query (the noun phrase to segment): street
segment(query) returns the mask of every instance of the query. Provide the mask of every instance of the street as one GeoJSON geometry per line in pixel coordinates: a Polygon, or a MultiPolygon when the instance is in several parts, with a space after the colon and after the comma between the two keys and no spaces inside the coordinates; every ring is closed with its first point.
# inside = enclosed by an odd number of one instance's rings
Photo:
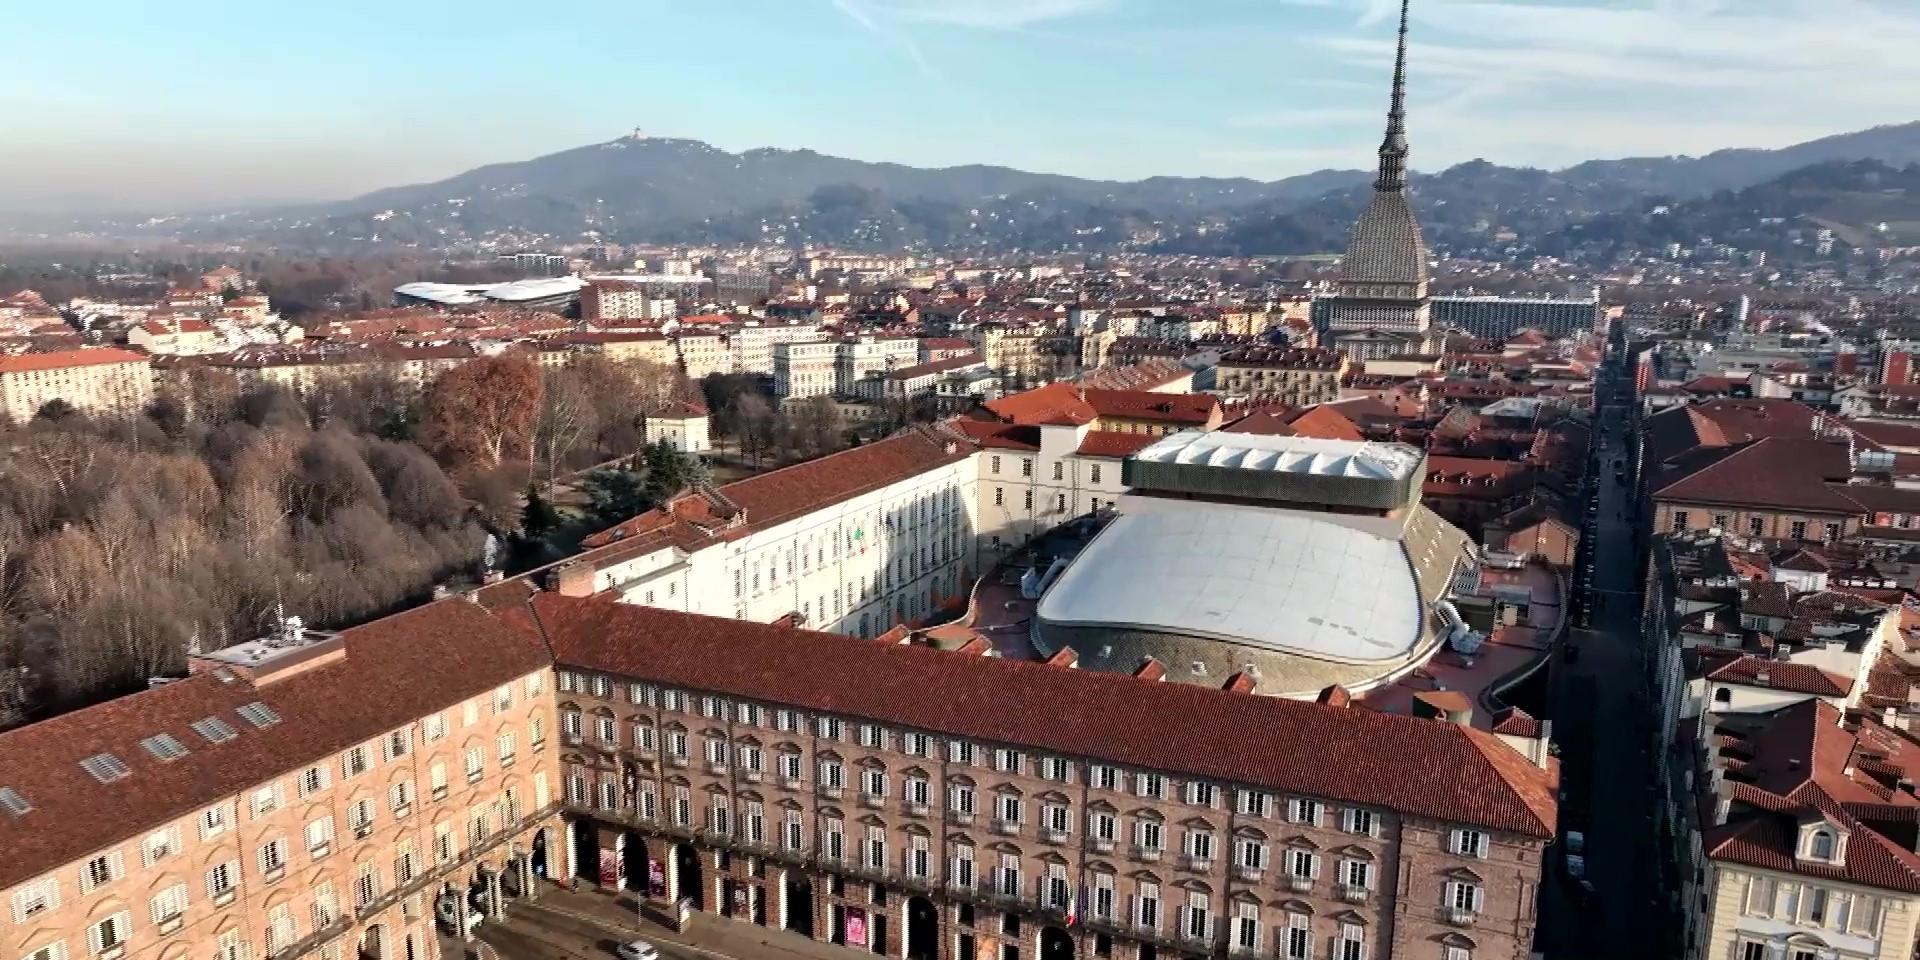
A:
{"type": "Polygon", "coordinates": [[[1586,877],[1593,889],[1587,894],[1567,875],[1561,850],[1555,851],[1542,897],[1542,943],[1550,957],[1642,957],[1658,955],[1662,940],[1657,902],[1651,762],[1645,752],[1650,715],[1643,689],[1637,593],[1642,570],[1634,546],[1634,503],[1631,485],[1616,478],[1615,460],[1632,457],[1626,404],[1617,402],[1605,407],[1595,423],[1603,432],[1592,468],[1599,493],[1592,530],[1591,579],[1586,591],[1590,627],[1571,634],[1579,657],[1557,662],[1550,705],[1562,759],[1561,835],[1570,830],[1585,833],[1586,877]]]}

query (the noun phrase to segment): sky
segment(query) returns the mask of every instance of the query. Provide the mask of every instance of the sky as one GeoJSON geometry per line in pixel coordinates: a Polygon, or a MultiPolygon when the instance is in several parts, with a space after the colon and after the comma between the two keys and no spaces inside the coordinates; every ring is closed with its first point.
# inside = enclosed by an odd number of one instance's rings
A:
{"type": "MultiPolygon", "coordinates": [[[[1397,0],[587,0],[548,4],[511,0],[245,0],[92,0],[88,4],[8,3],[8,51],[0,65],[0,210],[202,209],[347,197],[380,187],[438,179],[486,163],[523,159],[632,133],[700,139],[731,151],[769,145],[926,166],[984,163],[1102,178],[1198,174],[1273,179],[1327,167],[1370,167],[1385,113],[1397,0]]],[[[1913,0],[1412,0],[1410,126],[1414,169],[1434,170],[1473,158],[1554,168],[1592,158],[1701,153],[1728,146],[1772,147],[1920,116],[1920,3],[1913,0]]]]}

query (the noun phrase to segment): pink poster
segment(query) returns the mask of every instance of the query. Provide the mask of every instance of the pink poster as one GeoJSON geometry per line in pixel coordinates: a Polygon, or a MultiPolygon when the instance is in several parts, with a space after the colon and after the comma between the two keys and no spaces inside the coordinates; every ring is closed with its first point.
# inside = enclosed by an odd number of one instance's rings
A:
{"type": "Polygon", "coordinates": [[[600,853],[599,868],[599,884],[603,887],[617,887],[621,881],[621,855],[618,851],[602,849],[600,853]]]}
{"type": "Polygon", "coordinates": [[[868,945],[867,934],[867,919],[863,909],[849,907],[846,911],[845,921],[846,941],[848,945],[864,947],[868,945]]]}

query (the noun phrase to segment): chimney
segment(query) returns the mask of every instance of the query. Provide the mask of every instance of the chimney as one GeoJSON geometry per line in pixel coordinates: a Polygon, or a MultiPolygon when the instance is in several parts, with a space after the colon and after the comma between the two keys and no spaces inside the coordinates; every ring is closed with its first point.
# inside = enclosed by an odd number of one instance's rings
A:
{"type": "Polygon", "coordinates": [[[1713,815],[1713,826],[1721,826],[1727,823],[1730,815],[1734,789],[1734,784],[1723,779],[1715,779],[1715,801],[1713,815]]]}
{"type": "Polygon", "coordinates": [[[1163,681],[1166,676],[1166,668],[1158,659],[1149,656],[1144,658],[1132,675],[1136,678],[1155,681],[1163,681]]]}
{"type": "Polygon", "coordinates": [[[1078,654],[1072,647],[1063,646],[1045,661],[1046,665],[1071,669],[1077,668],[1078,654]]]}
{"type": "Polygon", "coordinates": [[[569,597],[587,597],[593,595],[594,589],[595,570],[591,563],[575,561],[560,565],[553,570],[549,578],[549,589],[553,592],[569,597]]]}
{"type": "Polygon", "coordinates": [[[1352,696],[1346,688],[1338,684],[1334,684],[1323,689],[1315,700],[1318,704],[1339,708],[1347,708],[1351,704],[1352,696]]]}
{"type": "Polygon", "coordinates": [[[1228,692],[1244,694],[1254,694],[1257,682],[1249,673],[1236,671],[1228,677],[1222,689],[1228,692]]]}
{"type": "Polygon", "coordinates": [[[1547,767],[1548,763],[1553,726],[1553,721],[1549,718],[1540,721],[1540,733],[1533,758],[1537,766],[1543,769],[1547,767]]]}

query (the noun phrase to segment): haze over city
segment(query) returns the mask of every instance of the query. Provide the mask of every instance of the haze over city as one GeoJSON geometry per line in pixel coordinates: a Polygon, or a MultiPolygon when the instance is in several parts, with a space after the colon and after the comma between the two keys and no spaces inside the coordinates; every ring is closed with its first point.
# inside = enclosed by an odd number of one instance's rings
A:
{"type": "MultiPolygon", "coordinates": [[[[768,145],[923,166],[983,163],[1117,180],[1158,175],[1276,177],[1356,165],[1381,116],[1377,82],[1392,53],[1379,28],[1391,3],[1372,0],[754,0],[690,6],[659,1],[575,3],[552,13],[505,2],[293,5],[200,1],[169,5],[109,0],[77,18],[58,5],[26,4],[9,11],[10,34],[33,38],[0,63],[0,102],[11,131],[0,146],[0,208],[41,211],[162,210],[332,199],[614,138],[634,127],[738,150],[768,145]]],[[[1597,158],[1767,147],[1913,118],[1911,90],[1920,85],[1920,9],[1899,0],[1624,0],[1433,0],[1414,9],[1416,168],[1429,171],[1479,156],[1509,165],[1560,166],[1597,158]]]]}

